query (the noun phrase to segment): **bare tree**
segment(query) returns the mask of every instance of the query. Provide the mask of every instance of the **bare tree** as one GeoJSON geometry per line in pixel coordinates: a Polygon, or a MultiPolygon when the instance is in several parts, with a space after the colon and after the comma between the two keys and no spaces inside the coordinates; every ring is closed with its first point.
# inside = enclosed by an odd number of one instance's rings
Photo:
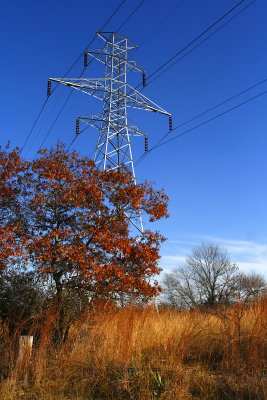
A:
{"type": "Polygon", "coordinates": [[[184,266],[179,267],[171,273],[165,275],[163,282],[165,299],[168,304],[180,308],[193,308],[200,305],[211,307],[215,305],[229,302],[236,292],[239,282],[237,273],[238,269],[235,263],[231,262],[226,252],[215,245],[209,243],[193,248],[191,253],[187,258],[184,266]]]}
{"type": "Polygon", "coordinates": [[[241,299],[245,301],[249,300],[252,298],[256,299],[262,296],[267,293],[267,284],[266,280],[261,274],[253,272],[252,272],[248,274],[240,273],[239,276],[239,283],[238,288],[239,292],[238,294],[240,298],[241,299]]]}

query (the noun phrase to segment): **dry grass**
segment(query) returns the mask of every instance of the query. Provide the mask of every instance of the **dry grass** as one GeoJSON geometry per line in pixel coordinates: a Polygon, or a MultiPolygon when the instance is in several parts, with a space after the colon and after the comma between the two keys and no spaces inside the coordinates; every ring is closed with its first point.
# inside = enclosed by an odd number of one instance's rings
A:
{"type": "Polygon", "coordinates": [[[2,331],[2,382],[0,392],[0,399],[7,400],[125,400],[150,400],[154,399],[175,400],[204,399],[221,400],[260,400],[267,399],[267,388],[265,374],[267,350],[266,336],[267,318],[267,300],[262,300],[244,309],[241,304],[227,310],[219,309],[216,313],[192,312],[179,312],[168,310],[157,312],[150,308],[131,308],[96,313],[85,316],[71,327],[68,341],[59,349],[53,348],[49,335],[53,318],[48,318],[41,328],[34,352],[28,383],[15,382],[11,373],[15,356],[13,343],[7,343],[2,331]]]}

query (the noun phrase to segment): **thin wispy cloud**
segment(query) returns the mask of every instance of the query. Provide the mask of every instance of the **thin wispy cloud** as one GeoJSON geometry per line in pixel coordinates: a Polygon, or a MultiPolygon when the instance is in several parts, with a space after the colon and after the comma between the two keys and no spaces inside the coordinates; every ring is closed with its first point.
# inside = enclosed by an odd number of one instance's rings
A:
{"type": "Polygon", "coordinates": [[[243,253],[254,255],[258,255],[262,253],[266,253],[267,255],[267,244],[262,244],[250,241],[234,240],[221,238],[210,236],[200,236],[204,242],[205,241],[214,242],[222,246],[232,253],[243,253]]]}
{"type": "Polygon", "coordinates": [[[167,246],[163,248],[162,257],[160,264],[163,269],[167,268],[168,270],[173,269],[177,266],[183,264],[187,255],[191,252],[192,247],[198,246],[202,243],[213,243],[226,250],[233,262],[237,264],[240,270],[246,272],[254,271],[267,276],[267,244],[244,240],[233,239],[204,235],[191,235],[193,236],[188,236],[180,240],[180,239],[168,241],[167,246]]]}

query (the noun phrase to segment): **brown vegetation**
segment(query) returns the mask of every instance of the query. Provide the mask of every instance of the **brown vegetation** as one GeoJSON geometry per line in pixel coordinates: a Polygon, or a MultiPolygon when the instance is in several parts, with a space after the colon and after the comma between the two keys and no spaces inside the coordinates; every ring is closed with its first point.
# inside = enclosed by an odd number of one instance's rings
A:
{"type": "Polygon", "coordinates": [[[141,400],[159,399],[170,400],[208,399],[219,400],[235,399],[240,400],[265,400],[267,395],[265,362],[267,353],[266,335],[267,309],[267,299],[262,299],[244,308],[241,303],[225,309],[221,308],[212,312],[190,311],[156,310],[151,307],[118,309],[112,306],[86,314],[71,326],[68,341],[60,348],[55,348],[50,333],[57,317],[55,310],[47,311],[46,318],[39,319],[42,323],[36,325],[33,332],[35,342],[28,383],[15,381],[12,377],[12,369],[15,363],[16,338],[10,338],[5,333],[5,326],[1,326],[1,379],[0,398],[4,400],[71,400],[122,400],[126,399],[141,400]]]}

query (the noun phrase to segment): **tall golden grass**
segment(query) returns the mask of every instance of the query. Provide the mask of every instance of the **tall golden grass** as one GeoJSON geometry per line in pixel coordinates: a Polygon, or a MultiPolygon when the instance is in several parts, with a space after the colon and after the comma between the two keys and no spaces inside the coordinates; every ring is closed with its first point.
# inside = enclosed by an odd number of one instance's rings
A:
{"type": "Polygon", "coordinates": [[[154,399],[175,400],[204,399],[221,400],[233,399],[240,400],[267,400],[266,362],[267,350],[266,336],[267,320],[267,298],[253,303],[246,307],[240,303],[226,309],[222,308],[210,312],[198,310],[180,312],[168,309],[156,310],[151,307],[143,308],[133,307],[88,313],[78,320],[71,327],[68,339],[64,345],[57,349],[52,345],[51,334],[55,314],[50,313],[38,329],[28,383],[17,381],[11,376],[15,358],[15,341],[6,341],[5,330],[2,326],[1,359],[0,363],[2,372],[0,394],[0,400],[71,400],[150,400],[154,399]]]}

